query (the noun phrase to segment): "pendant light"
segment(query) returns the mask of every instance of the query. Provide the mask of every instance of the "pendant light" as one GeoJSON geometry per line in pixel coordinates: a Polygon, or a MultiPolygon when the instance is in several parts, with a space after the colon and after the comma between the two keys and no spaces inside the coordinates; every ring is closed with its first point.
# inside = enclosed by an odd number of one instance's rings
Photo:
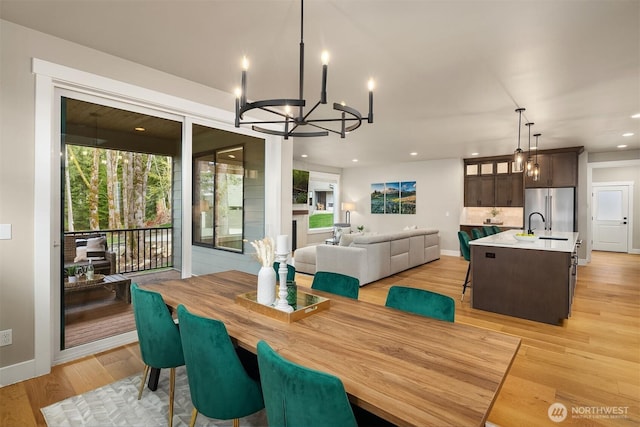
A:
{"type": "Polygon", "coordinates": [[[541,133],[538,133],[533,135],[536,139],[536,147],[535,162],[533,168],[533,181],[539,181],[540,177],[540,169],[537,158],[539,147],[538,137],[541,136],[541,133]]]}
{"type": "Polygon", "coordinates": [[[528,145],[528,149],[526,167],[526,173],[528,177],[532,177],[533,175],[533,170],[534,166],[533,163],[533,159],[531,156],[531,126],[535,124],[533,122],[529,122],[524,125],[527,126],[529,130],[528,145]]]}
{"type": "Polygon", "coordinates": [[[518,137],[518,144],[517,148],[514,152],[514,159],[513,172],[522,172],[523,168],[523,152],[520,146],[521,119],[522,112],[525,111],[525,108],[519,108],[515,110],[519,114],[518,137]]]}

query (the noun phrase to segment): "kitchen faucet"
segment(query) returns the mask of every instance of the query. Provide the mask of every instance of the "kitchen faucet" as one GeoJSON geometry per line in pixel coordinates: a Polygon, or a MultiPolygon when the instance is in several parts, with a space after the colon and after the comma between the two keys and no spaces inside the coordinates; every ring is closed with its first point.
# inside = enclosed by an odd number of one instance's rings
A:
{"type": "Polygon", "coordinates": [[[545,220],[545,219],[543,215],[539,212],[533,212],[529,215],[528,222],[528,227],[527,234],[533,234],[533,232],[531,228],[531,217],[536,214],[540,216],[544,224],[545,220]]]}

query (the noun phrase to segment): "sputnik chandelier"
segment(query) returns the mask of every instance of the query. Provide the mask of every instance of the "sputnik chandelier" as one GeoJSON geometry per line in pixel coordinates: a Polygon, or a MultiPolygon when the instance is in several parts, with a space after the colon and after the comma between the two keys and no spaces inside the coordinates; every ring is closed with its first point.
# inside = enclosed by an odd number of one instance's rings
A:
{"type": "Polygon", "coordinates": [[[304,77],[304,46],[303,35],[304,13],[303,0],[301,0],[301,14],[299,60],[299,99],[278,99],[260,100],[251,102],[247,102],[247,72],[249,64],[247,58],[243,58],[243,68],[241,78],[241,88],[236,89],[235,114],[235,125],[236,129],[242,125],[252,125],[252,129],[262,133],[281,136],[285,139],[292,137],[318,137],[327,136],[330,132],[338,134],[343,138],[349,133],[359,128],[365,119],[368,123],[373,123],[373,93],[374,83],[371,78],[368,83],[369,97],[369,108],[368,115],[364,119],[359,111],[342,103],[333,103],[333,110],[339,113],[338,117],[320,118],[311,117],[313,112],[322,104],[327,104],[327,76],[329,55],[326,51],[322,53],[322,83],[319,101],[309,110],[305,112],[306,102],[303,95],[304,77]],[[274,120],[243,121],[244,113],[255,109],[263,110],[282,118],[274,120]],[[261,127],[266,124],[282,125],[283,130],[261,127]],[[328,127],[331,123],[337,124],[335,128],[328,127]]]}

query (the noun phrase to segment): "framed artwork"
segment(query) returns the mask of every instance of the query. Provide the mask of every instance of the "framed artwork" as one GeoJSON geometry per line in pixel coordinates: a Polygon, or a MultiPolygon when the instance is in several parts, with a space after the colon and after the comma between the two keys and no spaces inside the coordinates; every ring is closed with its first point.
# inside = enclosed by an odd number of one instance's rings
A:
{"type": "Polygon", "coordinates": [[[400,189],[400,214],[416,214],[416,181],[407,181],[405,182],[401,182],[400,189]]]}
{"type": "Polygon", "coordinates": [[[398,182],[377,183],[371,184],[371,191],[370,195],[371,211],[372,214],[416,214],[416,181],[402,181],[398,182]]]}
{"type": "Polygon", "coordinates": [[[371,214],[384,214],[385,200],[385,184],[381,183],[371,184],[371,193],[370,197],[371,201],[371,214]]]}
{"type": "Polygon", "coordinates": [[[385,184],[385,214],[400,214],[400,182],[389,182],[385,184]]]}

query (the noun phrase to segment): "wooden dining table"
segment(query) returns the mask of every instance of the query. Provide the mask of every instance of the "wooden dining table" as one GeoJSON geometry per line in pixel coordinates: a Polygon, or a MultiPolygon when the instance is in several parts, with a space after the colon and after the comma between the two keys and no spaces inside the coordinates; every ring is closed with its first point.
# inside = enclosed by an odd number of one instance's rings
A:
{"type": "Polygon", "coordinates": [[[330,308],[291,323],[275,319],[237,303],[237,295],[256,290],[257,276],[237,271],[217,273],[141,286],[161,294],[168,306],[175,308],[181,303],[192,313],[221,320],[237,345],[255,353],[258,341],[264,340],[284,357],[298,364],[332,374],[341,379],[351,402],[397,425],[428,426],[483,426],[522,341],[518,337],[465,324],[440,321],[365,302],[301,287],[304,292],[330,298],[330,308]]]}

